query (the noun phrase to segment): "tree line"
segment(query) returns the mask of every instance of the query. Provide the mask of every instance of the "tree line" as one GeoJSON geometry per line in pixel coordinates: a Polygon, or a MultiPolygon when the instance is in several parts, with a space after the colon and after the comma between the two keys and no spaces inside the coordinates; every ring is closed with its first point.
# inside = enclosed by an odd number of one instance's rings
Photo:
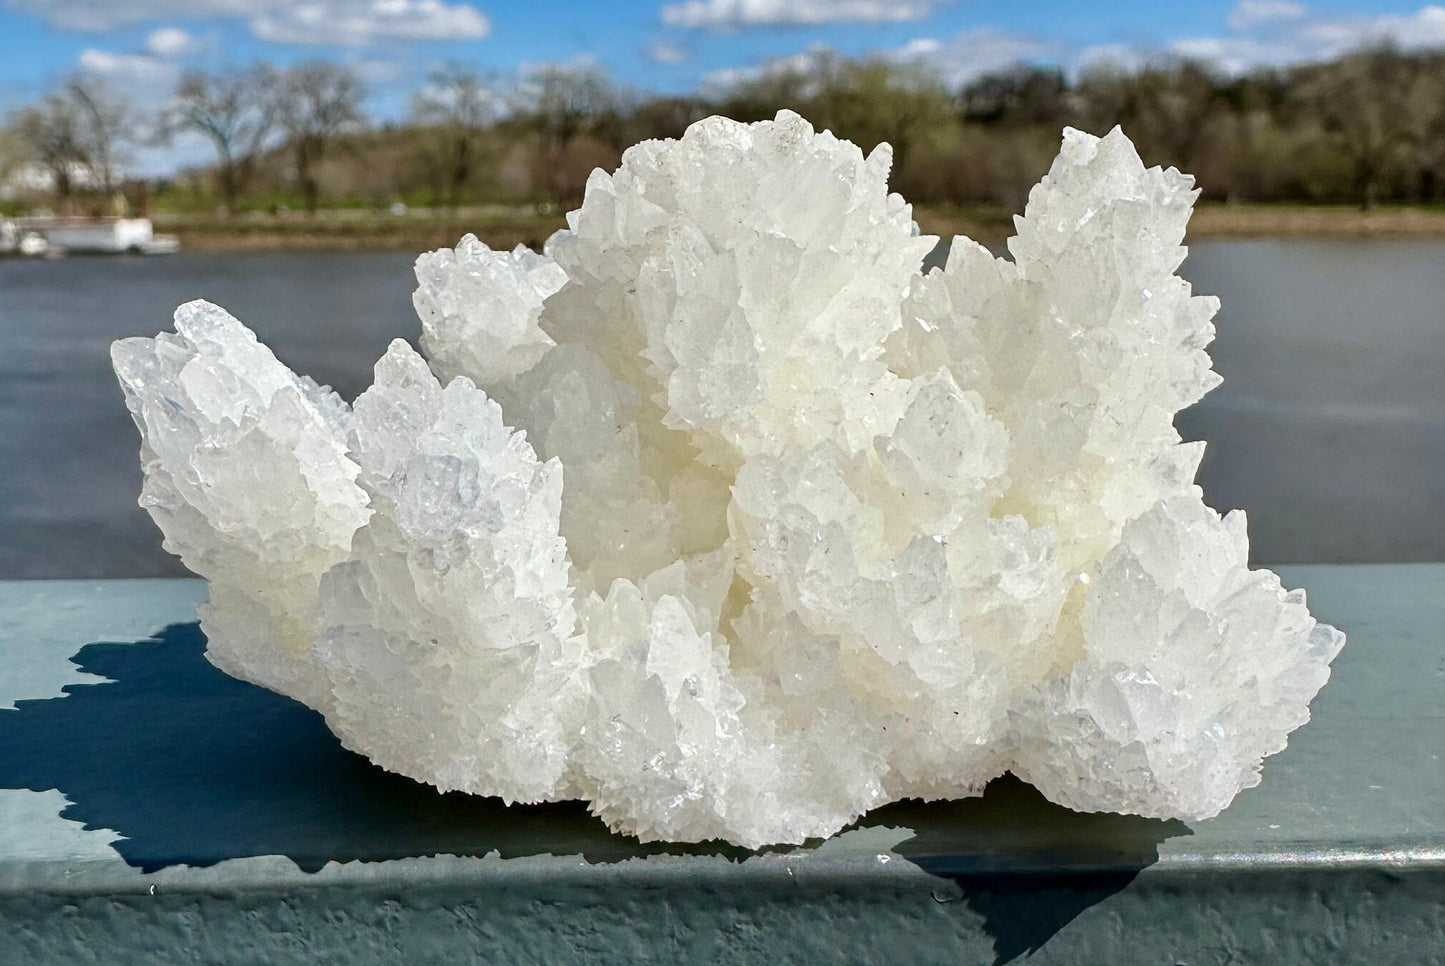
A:
{"type": "Polygon", "coordinates": [[[745,76],[708,95],[654,96],[620,87],[597,67],[544,67],[509,81],[459,63],[431,75],[402,120],[375,122],[366,117],[366,87],[352,68],[318,60],[282,69],[263,64],[185,73],[165,109],[149,119],[90,79],[73,77],[35,103],[11,113],[0,132],[0,181],[22,164],[47,172],[44,203],[68,212],[117,196],[126,151],[191,133],[208,141],[215,161],[156,184],[157,196],[173,206],[230,213],[248,209],[407,204],[454,208],[482,204],[575,205],[594,167],[613,168],[627,146],[645,138],[676,137],[693,121],[716,112],[745,121],[766,118],[785,106],[867,149],[884,140],[894,146],[893,186],[915,203],[1017,208],[1057,151],[1060,129],[1068,124],[1098,133],[1121,124],[1147,160],[1195,173],[1207,199],[1226,201],[1378,204],[1440,202],[1445,194],[1445,53],[1374,46],[1328,61],[1230,75],[1203,61],[1173,59],[1131,70],[1099,65],[1072,78],[1056,68],[1022,64],[953,86],[921,62],[826,56],[745,76]]]}

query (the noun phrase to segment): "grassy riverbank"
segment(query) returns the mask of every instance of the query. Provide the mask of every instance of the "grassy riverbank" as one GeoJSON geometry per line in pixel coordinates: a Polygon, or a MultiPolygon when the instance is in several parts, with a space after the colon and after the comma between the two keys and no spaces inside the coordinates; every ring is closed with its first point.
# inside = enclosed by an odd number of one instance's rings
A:
{"type": "MultiPolygon", "coordinates": [[[[1382,207],[1369,211],[1350,206],[1255,205],[1203,204],[1195,210],[1187,232],[1190,239],[1232,237],[1241,238],[1296,237],[1350,238],[1391,236],[1408,237],[1445,237],[1445,210],[1437,208],[1382,207]]],[[[922,207],[915,209],[915,217],[923,231],[945,237],[962,234],[987,244],[999,244],[1013,233],[1013,213],[1000,209],[961,209],[922,207]]]]}
{"type": "Polygon", "coordinates": [[[465,233],[475,233],[494,248],[511,248],[520,243],[539,248],[554,231],[566,226],[563,214],[542,212],[533,207],[488,206],[455,210],[413,210],[399,216],[383,211],[345,209],[321,211],[312,216],[293,211],[279,214],[248,213],[225,219],[202,215],[157,214],[153,218],[157,231],[177,235],[184,251],[424,251],[452,245],[465,233]]]}
{"type": "MultiPolygon", "coordinates": [[[[185,251],[421,251],[452,245],[466,232],[475,233],[494,248],[510,248],[519,243],[539,247],[551,233],[566,225],[562,214],[529,207],[490,206],[461,209],[455,212],[414,210],[399,215],[365,210],[331,210],[311,216],[294,212],[276,214],[250,213],[227,219],[198,215],[156,215],[156,230],[178,235],[185,251]]],[[[1190,238],[1229,237],[1333,237],[1428,236],[1445,237],[1445,208],[1385,207],[1366,212],[1354,207],[1315,207],[1288,205],[1203,205],[1195,212],[1190,228],[1190,238]]],[[[1011,234],[1013,213],[1002,208],[962,208],[918,206],[914,214],[924,232],[945,237],[963,234],[988,244],[999,244],[1011,234]]]]}

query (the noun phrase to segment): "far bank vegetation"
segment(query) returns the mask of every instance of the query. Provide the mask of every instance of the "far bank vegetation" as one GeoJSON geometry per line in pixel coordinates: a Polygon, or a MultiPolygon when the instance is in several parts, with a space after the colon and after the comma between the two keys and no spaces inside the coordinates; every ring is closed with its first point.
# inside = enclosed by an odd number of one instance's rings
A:
{"type": "Polygon", "coordinates": [[[124,206],[232,223],[309,213],[391,215],[423,209],[445,220],[463,211],[480,218],[489,209],[530,212],[548,223],[580,200],[592,170],[615,168],[625,147],[643,139],[678,136],[694,120],[715,113],[755,121],[787,107],[867,149],[884,140],[894,145],[893,188],[940,218],[1002,219],[1018,209],[1056,152],[1061,128],[1070,125],[1098,133],[1121,124],[1147,160],[1194,173],[1207,201],[1242,204],[1436,205],[1445,200],[1445,52],[1366,48],[1333,61],[1229,75],[1204,62],[1172,60],[1130,71],[1101,65],[1072,78],[1057,69],[1022,64],[954,86],[920,62],[814,56],[790,65],[741,75],[724,88],[689,96],[654,96],[620,87],[596,67],[543,67],[510,81],[457,63],[435,73],[399,121],[369,118],[365,85],[349,67],[317,60],[282,69],[260,64],[186,74],[160,117],[145,118],[86,79],[75,78],[9,117],[0,133],[0,184],[8,185],[5,207],[100,213],[124,206]],[[144,183],[119,176],[135,149],[182,136],[207,145],[209,164],[144,183]]]}

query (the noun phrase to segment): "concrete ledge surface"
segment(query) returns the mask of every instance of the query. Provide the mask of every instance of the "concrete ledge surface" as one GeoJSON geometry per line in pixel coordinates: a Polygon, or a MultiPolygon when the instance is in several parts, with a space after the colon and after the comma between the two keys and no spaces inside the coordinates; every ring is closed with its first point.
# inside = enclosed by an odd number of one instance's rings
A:
{"type": "Polygon", "coordinates": [[[499,801],[445,794],[384,772],[342,749],[313,712],[211,669],[192,610],[205,593],[201,581],[50,581],[0,583],[0,963],[847,962],[1217,964],[1221,963],[1445,962],[1445,565],[1280,567],[1287,586],[1305,586],[1316,614],[1350,635],[1311,721],[1265,766],[1264,781],[1217,819],[1195,825],[1065,811],[1009,777],[993,783],[983,798],[931,805],[900,803],[867,815],[852,830],[809,848],[754,853],[728,847],[647,845],[609,833],[578,804],[504,808],[499,801]]]}

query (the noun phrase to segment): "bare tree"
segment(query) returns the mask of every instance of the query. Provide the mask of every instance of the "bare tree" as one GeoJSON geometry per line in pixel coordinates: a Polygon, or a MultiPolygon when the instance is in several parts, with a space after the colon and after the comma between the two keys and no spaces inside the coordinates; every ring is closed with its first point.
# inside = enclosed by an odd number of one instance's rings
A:
{"type": "Polygon", "coordinates": [[[0,128],[0,181],[4,181],[29,159],[31,153],[26,143],[14,126],[13,119],[7,119],[6,125],[0,128]]]}
{"type": "Polygon", "coordinates": [[[315,213],[319,196],[317,169],[339,134],[361,125],[364,120],[361,107],[365,91],[360,79],[350,67],[321,61],[309,61],[291,67],[282,74],[279,86],[278,119],[285,133],[308,211],[315,213]]]}
{"type": "Polygon", "coordinates": [[[1226,108],[1221,96],[1226,83],[1222,74],[1208,62],[1184,58],[1166,58],[1138,71],[1127,71],[1105,64],[1086,71],[1077,85],[1082,123],[1088,128],[1100,134],[1117,124],[1123,127],[1147,160],[1193,170],[1203,148],[1213,133],[1210,124],[1216,113],[1226,108]]]}
{"type": "Polygon", "coordinates": [[[1419,136],[1417,103],[1434,99],[1416,96],[1422,79],[1416,69],[1419,62],[1388,44],[1353,53],[1304,77],[1299,91],[1351,165],[1354,195],[1363,210],[1374,207],[1389,176],[1406,162],[1412,142],[1419,136]]]}
{"type": "Polygon", "coordinates": [[[1062,127],[1070,115],[1068,80],[1061,69],[1018,64],[1004,69],[984,74],[967,83],[960,92],[959,98],[964,118],[970,122],[991,125],[1016,126],[1038,125],[1053,128],[1062,127]]]}
{"type": "Polygon", "coordinates": [[[624,138],[628,145],[642,140],[681,137],[689,125],[713,113],[708,102],[695,95],[685,96],[663,96],[642,98],[627,116],[628,128],[624,138]]]}
{"type": "Polygon", "coordinates": [[[168,134],[184,130],[199,132],[210,140],[218,155],[218,176],[224,208],[228,214],[236,210],[238,199],[252,178],[257,160],[276,124],[277,102],[277,74],[267,65],[255,65],[250,67],[227,69],[213,75],[199,70],[188,71],[180,80],[164,121],[164,131],[168,134]]]}
{"type": "Polygon", "coordinates": [[[924,143],[956,126],[956,112],[953,100],[940,75],[922,62],[896,63],[881,57],[830,62],[809,106],[816,122],[868,150],[884,141],[893,148],[894,170],[902,172],[915,151],[924,143]]]}
{"type": "Polygon", "coordinates": [[[576,65],[546,65],[531,72],[513,91],[514,119],[519,129],[536,131],[540,143],[533,160],[534,179],[552,199],[567,205],[582,199],[590,171],[616,163],[617,147],[602,142],[600,134],[617,134],[620,96],[605,73],[592,64],[576,65]]]}
{"type": "Polygon", "coordinates": [[[37,103],[21,110],[13,117],[12,126],[31,158],[44,167],[51,177],[57,209],[63,211],[68,208],[76,187],[74,175],[89,162],[83,131],[83,121],[76,106],[70,98],[60,93],[51,93],[37,103]]]}
{"type": "Polygon", "coordinates": [[[112,95],[96,80],[78,76],[70,79],[65,86],[64,95],[73,105],[78,121],[78,131],[89,166],[101,189],[108,198],[117,190],[116,169],[120,151],[133,137],[138,122],[127,103],[112,95]]]}
{"type": "Polygon", "coordinates": [[[1415,167],[1415,192],[1418,200],[1428,202],[1436,200],[1445,182],[1445,54],[1435,51],[1418,55],[1421,61],[1418,80],[1412,87],[1410,106],[1410,113],[1413,120],[1413,159],[1415,167]]]}
{"type": "Polygon", "coordinates": [[[820,77],[829,73],[836,56],[830,52],[820,50],[816,55],[790,59],[769,66],[757,73],[745,73],[738,77],[720,93],[719,110],[727,116],[742,121],[753,121],[771,119],[780,108],[786,107],[806,114],[808,107],[817,94],[820,77]]]}
{"type": "Polygon", "coordinates": [[[523,113],[531,116],[549,148],[561,149],[606,113],[615,109],[618,99],[613,85],[602,70],[592,65],[574,66],[546,65],[532,72],[520,88],[520,108],[523,113]]]}
{"type": "Polygon", "coordinates": [[[767,118],[786,107],[804,115],[818,128],[826,128],[869,151],[882,141],[891,144],[895,171],[902,171],[912,157],[929,142],[957,130],[957,112],[951,95],[939,72],[921,61],[900,62],[882,57],[847,59],[828,51],[814,51],[804,57],[786,61],[756,75],[741,77],[722,97],[722,112],[740,118],[767,118]]]}
{"type": "Polygon", "coordinates": [[[445,180],[448,207],[456,209],[477,162],[478,144],[481,133],[496,117],[499,99],[493,80],[464,65],[452,63],[432,74],[427,87],[412,99],[412,119],[416,125],[429,129],[435,136],[436,160],[445,180]]]}

